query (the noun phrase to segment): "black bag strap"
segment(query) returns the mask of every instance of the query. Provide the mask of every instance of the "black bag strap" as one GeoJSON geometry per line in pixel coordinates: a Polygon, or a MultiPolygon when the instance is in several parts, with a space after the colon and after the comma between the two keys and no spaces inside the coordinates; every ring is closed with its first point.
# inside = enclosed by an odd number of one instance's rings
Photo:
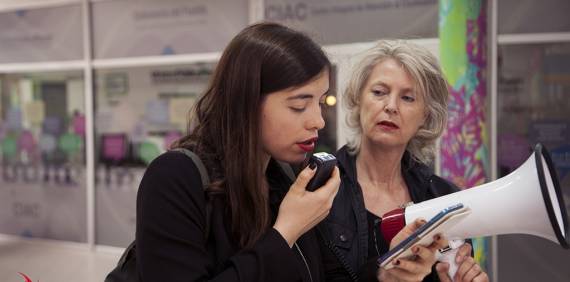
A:
{"type": "MultiPolygon", "coordinates": [[[[208,187],[210,183],[210,179],[207,171],[201,159],[195,153],[188,149],[179,147],[172,150],[177,151],[182,153],[191,158],[193,162],[198,169],[201,177],[202,187],[205,192],[208,187]]],[[[207,196],[205,194],[206,200],[206,226],[204,231],[206,240],[208,239],[210,228],[210,220],[212,209],[212,205],[207,196]]]]}
{"type": "MultiPolygon", "coordinates": [[[[107,275],[104,281],[107,282],[133,282],[138,281],[136,266],[136,240],[133,240],[130,245],[126,248],[118,262],[117,266],[107,275]]],[[[201,159],[193,152],[184,148],[177,148],[172,150],[177,151],[182,153],[191,158],[196,167],[198,168],[201,178],[202,185],[204,192],[210,183],[209,175],[201,159]]],[[[204,234],[207,241],[210,228],[210,221],[212,206],[206,194],[206,224],[204,234]]]]}
{"type": "Polygon", "coordinates": [[[184,148],[177,148],[172,150],[176,151],[181,152],[190,157],[198,169],[200,174],[201,178],[202,185],[204,190],[209,186],[210,182],[209,176],[207,171],[202,161],[195,153],[188,149],[184,148]]]}

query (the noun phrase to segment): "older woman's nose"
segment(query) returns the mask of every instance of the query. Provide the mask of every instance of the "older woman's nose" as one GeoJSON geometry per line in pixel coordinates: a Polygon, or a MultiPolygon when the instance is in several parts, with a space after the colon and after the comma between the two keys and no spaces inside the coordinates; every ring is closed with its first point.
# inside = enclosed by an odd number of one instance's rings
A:
{"type": "Polygon", "coordinates": [[[398,112],[397,98],[395,97],[390,97],[385,105],[384,110],[386,112],[390,114],[394,114],[398,112]]]}

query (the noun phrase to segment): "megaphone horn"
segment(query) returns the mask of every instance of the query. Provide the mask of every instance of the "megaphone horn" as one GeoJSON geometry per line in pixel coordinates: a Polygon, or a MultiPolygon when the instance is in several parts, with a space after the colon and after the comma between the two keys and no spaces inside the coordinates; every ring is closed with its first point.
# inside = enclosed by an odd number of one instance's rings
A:
{"type": "Polygon", "coordinates": [[[389,212],[382,217],[381,230],[387,243],[407,224],[418,218],[430,219],[440,211],[449,206],[458,203],[462,203],[471,209],[471,214],[445,232],[444,235],[451,240],[458,240],[476,237],[506,234],[529,234],[545,238],[554,242],[566,249],[570,247],[568,239],[568,218],[566,208],[557,175],[548,150],[540,143],[535,146],[534,153],[517,169],[508,175],[492,182],[423,202],[389,212]]]}

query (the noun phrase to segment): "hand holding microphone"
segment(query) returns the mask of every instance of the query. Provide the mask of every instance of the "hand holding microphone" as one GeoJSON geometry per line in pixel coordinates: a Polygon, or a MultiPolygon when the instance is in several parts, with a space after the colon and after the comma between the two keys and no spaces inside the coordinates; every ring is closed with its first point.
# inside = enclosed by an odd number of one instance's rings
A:
{"type": "Polygon", "coordinates": [[[317,153],[308,160],[307,165],[299,174],[296,180],[290,188],[279,208],[279,212],[275,223],[273,227],[283,236],[291,247],[298,238],[325,218],[328,214],[332,206],[333,201],[340,185],[340,174],[339,170],[336,166],[336,158],[332,155],[325,153],[317,153]]]}

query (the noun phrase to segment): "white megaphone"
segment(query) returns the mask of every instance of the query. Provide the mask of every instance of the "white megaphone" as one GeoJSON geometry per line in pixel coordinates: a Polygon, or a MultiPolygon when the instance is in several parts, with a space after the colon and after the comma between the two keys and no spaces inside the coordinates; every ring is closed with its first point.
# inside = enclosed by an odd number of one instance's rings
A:
{"type": "Polygon", "coordinates": [[[470,209],[471,213],[453,226],[444,233],[448,240],[460,240],[477,237],[505,234],[529,234],[544,238],[557,243],[565,249],[569,249],[568,232],[568,218],[559,182],[550,155],[544,146],[537,144],[533,153],[524,164],[510,174],[492,182],[416,204],[389,212],[382,217],[381,231],[387,243],[407,224],[418,218],[429,219],[442,210],[454,204],[461,203],[470,209]]]}

